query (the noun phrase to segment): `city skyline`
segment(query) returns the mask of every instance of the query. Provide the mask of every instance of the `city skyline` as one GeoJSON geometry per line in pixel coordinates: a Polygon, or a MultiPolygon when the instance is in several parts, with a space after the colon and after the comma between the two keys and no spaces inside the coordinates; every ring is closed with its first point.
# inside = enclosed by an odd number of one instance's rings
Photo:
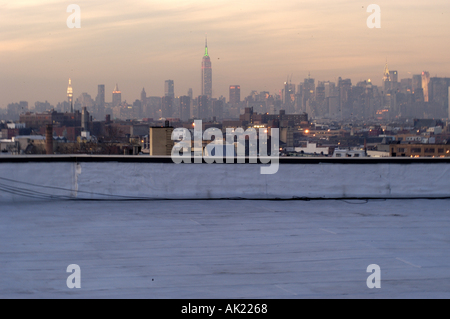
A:
{"type": "MultiPolygon", "coordinates": [[[[385,63],[384,71],[380,85],[374,84],[373,78],[363,79],[356,81],[343,75],[332,81],[314,78],[309,73],[304,79],[294,83],[288,78],[280,86],[279,90],[273,92],[253,90],[249,87],[246,93],[241,94],[241,85],[230,85],[228,86],[226,95],[217,96],[210,97],[206,95],[209,99],[225,98],[227,103],[237,103],[232,100],[231,96],[237,88],[237,95],[239,100],[252,96],[255,92],[268,94],[273,97],[277,96],[284,103],[285,99],[284,95],[288,94],[285,88],[289,87],[289,92],[295,92],[299,85],[303,85],[307,82],[311,84],[311,89],[314,90],[318,87],[332,83],[336,85],[342,80],[347,81],[350,86],[355,87],[360,83],[369,83],[375,87],[379,88],[380,92],[391,90],[391,86],[386,87],[386,83],[396,82],[400,84],[401,79],[408,79],[414,83],[414,77],[420,76],[420,86],[424,86],[422,78],[425,74],[428,78],[427,85],[431,77],[428,71],[419,72],[416,74],[408,74],[408,77],[398,77],[398,71],[387,71],[388,63],[385,63]],[[394,72],[396,77],[394,81],[388,76],[394,72]]],[[[71,84],[72,81],[69,77],[69,85],[67,88],[67,98],[69,106],[73,106],[73,99],[83,101],[83,98],[87,95],[95,101],[100,96],[104,97],[98,104],[104,106],[106,103],[114,107],[126,102],[130,106],[134,100],[142,100],[143,92],[145,97],[155,97],[163,98],[169,95],[172,99],[192,95],[192,87],[185,92],[180,92],[180,94],[175,94],[175,84],[173,80],[165,80],[162,94],[150,96],[146,95],[145,87],[143,87],[139,95],[132,97],[129,101],[121,99],[122,92],[118,88],[117,82],[112,91],[111,99],[105,98],[105,84],[97,84],[97,96],[91,92],[84,92],[78,93],[74,91],[71,84]]],[[[33,101],[25,101],[29,104],[29,108],[33,108],[33,101]]],[[[428,93],[425,89],[425,102],[428,102],[428,93]]],[[[437,78],[450,78],[450,76],[444,76],[440,77],[434,76],[437,78]]],[[[200,93],[193,98],[200,97],[205,94],[200,93]]],[[[56,102],[53,106],[64,102],[65,100],[56,102]]],[[[37,100],[34,102],[43,102],[37,100]]],[[[19,101],[11,102],[12,104],[19,101]]],[[[23,98],[20,102],[25,100],[23,98]]]]}
{"type": "Polygon", "coordinates": [[[322,1],[303,1],[285,5],[281,8],[273,0],[257,6],[255,1],[238,2],[234,1],[174,1],[169,3],[161,1],[133,1],[130,5],[115,1],[90,3],[86,1],[77,1],[81,9],[81,29],[69,29],[65,23],[69,15],[66,11],[67,1],[17,1],[1,5],[0,65],[2,72],[0,79],[0,107],[5,108],[7,104],[23,100],[31,102],[48,100],[53,106],[66,99],[67,79],[72,78],[75,98],[85,91],[94,96],[98,84],[104,84],[108,103],[115,83],[120,83],[122,99],[130,103],[139,97],[143,86],[149,96],[163,96],[165,79],[174,79],[175,96],[186,95],[190,87],[195,97],[202,93],[198,78],[198,66],[202,57],[204,34],[208,34],[211,60],[214,68],[213,97],[228,96],[228,87],[234,83],[239,83],[244,97],[252,90],[269,91],[272,95],[282,89],[287,76],[292,77],[292,83],[301,83],[308,73],[317,80],[336,82],[338,77],[351,78],[353,84],[370,78],[375,85],[382,85],[382,71],[386,58],[391,67],[398,71],[399,79],[408,78],[425,70],[432,76],[450,76],[450,68],[446,56],[450,44],[441,40],[448,38],[450,28],[450,4],[446,1],[436,0],[426,4],[411,4],[405,1],[391,3],[384,0],[376,2],[381,8],[381,29],[369,29],[366,24],[369,14],[365,11],[370,2],[336,1],[332,4],[322,1]]]}

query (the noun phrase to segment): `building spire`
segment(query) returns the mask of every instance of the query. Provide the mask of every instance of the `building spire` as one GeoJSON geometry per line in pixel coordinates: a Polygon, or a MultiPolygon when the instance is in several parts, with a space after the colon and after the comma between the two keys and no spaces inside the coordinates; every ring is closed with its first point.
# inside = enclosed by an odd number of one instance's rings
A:
{"type": "Polygon", "coordinates": [[[203,56],[208,56],[208,52],[207,41],[207,35],[205,35],[205,55],[203,56]]]}
{"type": "Polygon", "coordinates": [[[386,60],[386,64],[385,65],[383,77],[383,81],[391,81],[390,76],[389,70],[387,62],[387,58],[386,60]]]}

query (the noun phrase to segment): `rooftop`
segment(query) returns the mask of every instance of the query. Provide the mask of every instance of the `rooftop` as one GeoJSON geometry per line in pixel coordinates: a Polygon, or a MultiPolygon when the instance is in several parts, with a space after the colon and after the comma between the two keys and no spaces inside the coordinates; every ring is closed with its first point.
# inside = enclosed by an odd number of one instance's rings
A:
{"type": "Polygon", "coordinates": [[[124,201],[53,200],[34,202],[1,203],[0,224],[0,298],[269,298],[450,298],[449,264],[450,218],[448,211],[450,199],[428,200],[373,200],[272,200],[172,200],[124,201]],[[67,276],[66,269],[69,264],[78,264],[81,269],[81,289],[69,289],[66,285],[67,276]],[[369,274],[365,271],[370,264],[378,264],[381,269],[381,289],[369,289],[365,283],[369,274]]]}

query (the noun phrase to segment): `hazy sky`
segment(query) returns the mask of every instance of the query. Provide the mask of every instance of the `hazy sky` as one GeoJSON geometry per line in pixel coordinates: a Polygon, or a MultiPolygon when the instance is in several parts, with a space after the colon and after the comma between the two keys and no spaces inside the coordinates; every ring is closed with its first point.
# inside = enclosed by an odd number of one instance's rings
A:
{"type": "Polygon", "coordinates": [[[432,76],[450,76],[450,0],[414,0],[239,0],[100,0],[92,1],[70,0],[0,0],[0,107],[5,107],[9,103],[24,100],[33,105],[35,101],[47,100],[52,104],[65,100],[68,77],[72,79],[75,98],[85,91],[95,99],[98,84],[106,84],[106,102],[111,101],[111,94],[116,82],[122,92],[122,99],[130,103],[139,97],[144,86],[148,96],[160,96],[164,94],[164,80],[174,79],[175,95],[185,95],[190,87],[196,96],[200,94],[200,69],[206,33],[213,71],[213,97],[228,96],[229,84],[241,84],[241,96],[247,96],[251,90],[277,92],[283,87],[283,82],[292,75],[292,83],[299,84],[311,71],[311,78],[334,81],[338,77],[351,78],[353,82],[371,78],[375,85],[380,85],[386,58],[391,69],[399,71],[399,78],[405,78],[425,70],[432,76]],[[368,29],[366,22],[370,14],[365,10],[372,2],[381,6],[381,29],[368,29]],[[68,29],[66,22],[71,13],[65,11],[71,3],[81,6],[81,29],[68,29]]]}

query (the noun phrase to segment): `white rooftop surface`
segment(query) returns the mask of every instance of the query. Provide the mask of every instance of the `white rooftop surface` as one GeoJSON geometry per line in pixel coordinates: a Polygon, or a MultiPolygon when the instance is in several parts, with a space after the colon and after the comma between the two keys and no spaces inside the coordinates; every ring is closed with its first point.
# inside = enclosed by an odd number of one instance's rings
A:
{"type": "Polygon", "coordinates": [[[450,200],[351,200],[297,201],[207,200],[167,201],[63,201],[5,204],[0,207],[0,298],[236,298],[450,298],[450,200]],[[65,271],[69,264],[78,264],[81,269],[81,289],[69,289],[65,283],[70,274],[65,271]],[[370,264],[378,264],[381,269],[381,288],[368,289],[366,282],[369,275],[366,270],[370,264]]]}

